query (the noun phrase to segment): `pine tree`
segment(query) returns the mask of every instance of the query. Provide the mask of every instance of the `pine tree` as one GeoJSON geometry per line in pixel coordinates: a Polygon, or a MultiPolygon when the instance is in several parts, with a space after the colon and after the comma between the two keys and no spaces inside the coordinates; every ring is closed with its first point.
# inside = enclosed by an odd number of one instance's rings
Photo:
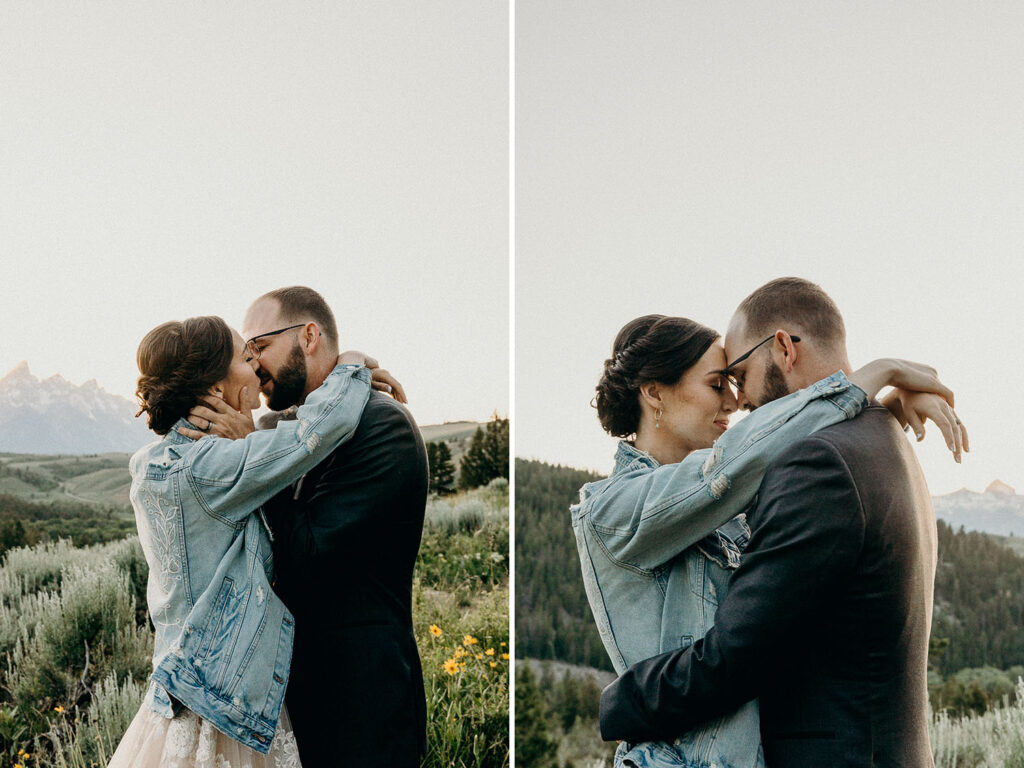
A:
{"type": "Polygon", "coordinates": [[[484,430],[478,427],[474,435],[469,449],[460,462],[459,486],[463,490],[485,485],[497,477],[509,478],[509,419],[500,419],[496,412],[484,430]]]}
{"type": "Polygon", "coordinates": [[[441,495],[447,495],[455,492],[455,471],[452,461],[451,450],[444,441],[428,442],[427,447],[428,462],[430,475],[429,482],[429,492],[441,495]]]}
{"type": "Polygon", "coordinates": [[[516,766],[523,768],[557,768],[556,752],[558,747],[550,737],[547,726],[547,715],[533,674],[527,664],[522,664],[517,671],[515,693],[515,728],[516,766]]]}

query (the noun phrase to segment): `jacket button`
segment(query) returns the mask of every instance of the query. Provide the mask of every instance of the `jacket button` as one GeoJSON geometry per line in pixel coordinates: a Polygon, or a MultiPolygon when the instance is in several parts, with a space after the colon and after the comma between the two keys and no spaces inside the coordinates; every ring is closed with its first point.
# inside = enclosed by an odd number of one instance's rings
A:
{"type": "Polygon", "coordinates": [[[273,676],[274,681],[278,683],[283,683],[283,678],[277,674],[275,673],[273,676]]]}
{"type": "Polygon", "coordinates": [[[254,738],[261,743],[265,743],[266,739],[262,734],[256,733],[255,732],[254,737],[254,738]]]}
{"type": "Polygon", "coordinates": [[[283,620],[284,623],[289,626],[292,626],[293,622],[287,617],[286,616],[283,620]]]}

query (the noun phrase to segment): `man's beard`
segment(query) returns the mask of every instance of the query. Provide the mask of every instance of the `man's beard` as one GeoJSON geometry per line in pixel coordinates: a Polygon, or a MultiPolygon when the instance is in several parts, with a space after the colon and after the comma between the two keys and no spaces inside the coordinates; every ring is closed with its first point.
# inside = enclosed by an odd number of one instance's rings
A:
{"type": "Polygon", "coordinates": [[[780,368],[769,358],[762,386],[760,401],[757,406],[763,405],[791,394],[780,368]]]}
{"type": "Polygon", "coordinates": [[[276,375],[272,377],[274,384],[273,390],[267,397],[267,407],[275,411],[281,411],[299,403],[305,391],[307,376],[307,369],[304,356],[297,343],[293,348],[290,356],[281,367],[276,375]]]}

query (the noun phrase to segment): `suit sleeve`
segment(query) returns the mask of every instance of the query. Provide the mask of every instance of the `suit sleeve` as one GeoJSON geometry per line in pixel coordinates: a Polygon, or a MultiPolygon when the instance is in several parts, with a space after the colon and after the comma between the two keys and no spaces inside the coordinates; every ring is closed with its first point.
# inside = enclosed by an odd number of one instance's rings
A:
{"type": "Polygon", "coordinates": [[[707,635],[688,648],[670,652],[636,663],[603,691],[600,710],[601,733],[606,740],[624,739],[630,742],[670,738],[704,721],[726,714],[758,695],[766,672],[779,664],[789,635],[813,631],[822,603],[844,588],[854,568],[864,541],[864,518],[859,496],[844,460],[827,440],[811,436],[793,445],[766,473],[755,510],[748,516],[753,535],[707,635]]]}

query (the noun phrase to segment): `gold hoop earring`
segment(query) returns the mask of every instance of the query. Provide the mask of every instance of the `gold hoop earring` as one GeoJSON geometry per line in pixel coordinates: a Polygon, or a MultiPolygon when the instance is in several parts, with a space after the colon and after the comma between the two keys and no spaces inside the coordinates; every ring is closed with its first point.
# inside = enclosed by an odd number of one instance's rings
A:
{"type": "Polygon", "coordinates": [[[660,430],[660,419],[663,414],[663,408],[658,408],[656,413],[656,417],[655,428],[660,430]]]}

